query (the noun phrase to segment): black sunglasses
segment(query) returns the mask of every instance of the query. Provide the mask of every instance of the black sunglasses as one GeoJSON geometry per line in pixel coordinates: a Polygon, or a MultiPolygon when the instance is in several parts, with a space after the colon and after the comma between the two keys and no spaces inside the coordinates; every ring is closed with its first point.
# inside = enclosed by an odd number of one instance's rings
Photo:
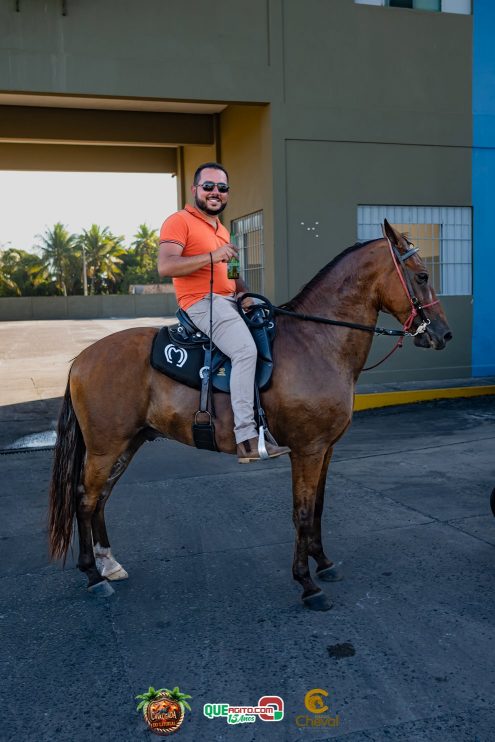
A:
{"type": "Polygon", "coordinates": [[[216,186],[220,194],[221,193],[228,193],[230,186],[223,182],[215,183],[211,181],[206,181],[203,183],[198,185],[208,192],[212,192],[216,186]]]}

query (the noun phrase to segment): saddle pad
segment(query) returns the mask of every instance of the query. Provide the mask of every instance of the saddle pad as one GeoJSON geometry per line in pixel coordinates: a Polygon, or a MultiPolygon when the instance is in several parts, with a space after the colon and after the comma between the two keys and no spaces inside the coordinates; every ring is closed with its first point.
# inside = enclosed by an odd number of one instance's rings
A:
{"type": "Polygon", "coordinates": [[[200,370],[204,364],[204,349],[202,345],[192,343],[178,344],[171,338],[168,326],[163,326],[155,337],[153,342],[150,360],[152,367],[177,381],[199,390],[201,386],[200,370]]]}
{"type": "MultiPolygon", "coordinates": [[[[176,327],[163,326],[155,336],[151,350],[150,363],[154,369],[186,385],[199,390],[201,386],[201,370],[204,365],[205,346],[197,343],[178,343],[169,330],[174,331],[176,327]]],[[[231,363],[229,358],[214,347],[212,359],[212,381],[214,389],[227,393],[230,393],[230,383],[231,363]]],[[[266,354],[260,355],[260,343],[257,342],[258,350],[258,359],[256,373],[256,382],[260,390],[266,389],[270,381],[273,367],[271,357],[266,359],[266,354]]],[[[257,341],[255,332],[252,337],[257,341]]]]}

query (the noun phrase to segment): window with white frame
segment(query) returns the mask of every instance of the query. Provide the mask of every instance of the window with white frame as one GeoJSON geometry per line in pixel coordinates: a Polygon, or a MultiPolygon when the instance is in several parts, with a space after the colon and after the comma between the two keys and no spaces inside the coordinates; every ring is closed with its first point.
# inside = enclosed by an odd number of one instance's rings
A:
{"type": "Polygon", "coordinates": [[[231,221],[231,234],[239,251],[240,273],[251,292],[264,294],[264,249],[263,226],[263,212],[259,211],[231,221]]]}
{"type": "Polygon", "coordinates": [[[353,0],[357,4],[362,4],[378,6],[383,6],[404,8],[431,11],[464,14],[471,14],[472,9],[471,7],[472,3],[471,0],[353,0]]]}
{"type": "Polygon", "coordinates": [[[432,283],[437,293],[445,295],[470,295],[472,291],[472,212],[470,207],[434,207],[379,205],[360,205],[358,209],[358,241],[375,239],[382,236],[381,226],[385,218],[397,229],[408,234],[408,238],[420,249],[420,254],[429,270],[432,283]]]}

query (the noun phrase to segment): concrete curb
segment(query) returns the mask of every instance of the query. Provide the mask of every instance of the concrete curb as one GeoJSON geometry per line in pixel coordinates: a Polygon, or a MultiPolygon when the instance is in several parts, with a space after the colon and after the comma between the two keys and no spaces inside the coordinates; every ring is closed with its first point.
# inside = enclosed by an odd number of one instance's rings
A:
{"type": "Polygon", "coordinates": [[[355,394],[354,407],[354,411],[359,411],[369,409],[408,404],[425,401],[452,398],[463,398],[487,395],[495,395],[495,385],[486,385],[482,386],[464,386],[444,388],[422,389],[383,392],[359,393],[355,394]]]}

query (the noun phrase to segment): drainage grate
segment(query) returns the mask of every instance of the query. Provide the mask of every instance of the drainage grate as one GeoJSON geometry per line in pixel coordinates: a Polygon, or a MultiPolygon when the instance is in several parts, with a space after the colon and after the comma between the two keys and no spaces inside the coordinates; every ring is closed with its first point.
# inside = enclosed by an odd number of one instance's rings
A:
{"type": "Polygon", "coordinates": [[[49,450],[53,449],[56,443],[56,433],[54,430],[50,430],[23,436],[0,450],[1,453],[10,453],[27,452],[35,450],[49,450]]]}

